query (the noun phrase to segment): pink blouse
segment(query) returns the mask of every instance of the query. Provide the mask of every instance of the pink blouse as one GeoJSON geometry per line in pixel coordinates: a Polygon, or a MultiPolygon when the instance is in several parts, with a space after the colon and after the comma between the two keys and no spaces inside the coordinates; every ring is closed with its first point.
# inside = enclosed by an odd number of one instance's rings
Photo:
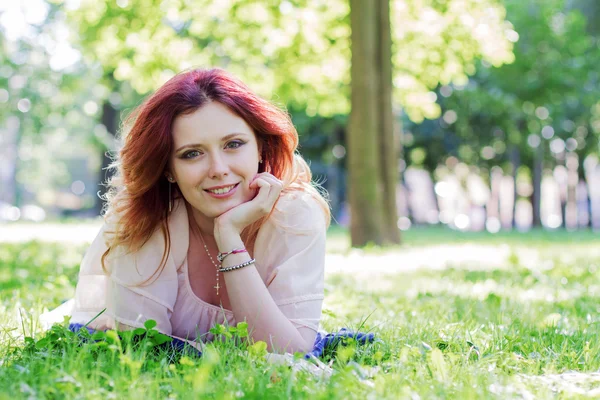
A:
{"type": "MultiPolygon", "coordinates": [[[[98,329],[114,328],[117,322],[140,328],[147,319],[154,319],[160,332],[179,337],[207,341],[212,339],[209,329],[217,323],[235,325],[233,312],[205,302],[194,294],[189,281],[187,258],[189,243],[189,229],[187,211],[183,201],[178,201],[168,220],[171,243],[171,250],[164,269],[156,275],[165,247],[162,231],[157,230],[139,251],[130,254],[121,248],[112,249],[106,260],[108,272],[103,271],[100,259],[106,248],[104,235],[108,229],[106,223],[91,245],[82,262],[71,315],[71,323],[87,323],[106,307],[105,312],[89,326],[98,329]]],[[[255,266],[273,299],[284,315],[296,326],[318,330],[324,293],[324,269],[326,220],[320,205],[311,195],[300,192],[291,192],[281,196],[271,216],[260,229],[254,248],[255,266]]]]}

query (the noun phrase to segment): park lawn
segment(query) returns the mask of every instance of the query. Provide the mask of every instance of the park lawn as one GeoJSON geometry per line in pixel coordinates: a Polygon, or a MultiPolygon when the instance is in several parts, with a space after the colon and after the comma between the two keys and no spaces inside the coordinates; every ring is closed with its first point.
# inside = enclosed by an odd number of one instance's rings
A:
{"type": "MultiPolygon", "coordinates": [[[[267,363],[260,344],[247,348],[234,338],[208,345],[203,359],[157,352],[109,338],[102,342],[81,345],[58,328],[52,337],[43,334],[35,321],[44,308],[53,308],[73,295],[78,265],[86,246],[44,243],[0,244],[0,398],[187,398],[192,395],[215,398],[475,398],[584,398],[600,394],[600,279],[600,260],[596,251],[600,242],[593,233],[534,232],[529,235],[508,232],[496,237],[483,234],[462,234],[435,228],[407,231],[406,245],[387,250],[371,248],[363,254],[401,254],[404,249],[422,248],[425,264],[421,269],[369,276],[340,273],[327,274],[323,326],[329,332],[344,327],[375,333],[378,342],[360,347],[349,341],[323,359],[333,370],[330,378],[267,363]],[[466,241],[475,245],[515,247],[514,255],[506,263],[454,264],[443,270],[427,268],[427,258],[435,257],[434,249],[440,244],[461,246],[466,241]],[[519,248],[540,252],[543,262],[533,267],[519,259],[519,248]]],[[[343,253],[344,231],[332,231],[330,251],[343,253]]]]}
{"type": "MultiPolygon", "coordinates": [[[[462,245],[466,244],[493,245],[499,246],[508,245],[515,247],[533,247],[546,250],[557,247],[561,248],[580,249],[589,252],[592,245],[600,243],[600,238],[599,234],[588,229],[583,229],[575,231],[567,231],[563,229],[551,230],[538,228],[523,232],[504,230],[493,234],[485,231],[481,232],[463,232],[454,230],[446,226],[432,225],[434,226],[417,226],[401,233],[402,245],[380,249],[376,246],[367,246],[366,251],[372,253],[382,251],[386,252],[408,248],[438,245],[462,245]]],[[[340,226],[330,226],[328,233],[327,249],[329,253],[347,253],[350,249],[350,238],[348,229],[340,226]]]]}

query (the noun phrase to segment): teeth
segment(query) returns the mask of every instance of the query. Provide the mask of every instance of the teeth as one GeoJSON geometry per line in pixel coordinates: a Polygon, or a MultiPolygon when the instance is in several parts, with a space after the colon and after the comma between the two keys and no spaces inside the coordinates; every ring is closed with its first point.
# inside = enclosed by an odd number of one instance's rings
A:
{"type": "Polygon", "coordinates": [[[212,190],[207,190],[210,192],[216,194],[224,194],[230,191],[231,190],[236,186],[234,185],[228,187],[212,190]]]}

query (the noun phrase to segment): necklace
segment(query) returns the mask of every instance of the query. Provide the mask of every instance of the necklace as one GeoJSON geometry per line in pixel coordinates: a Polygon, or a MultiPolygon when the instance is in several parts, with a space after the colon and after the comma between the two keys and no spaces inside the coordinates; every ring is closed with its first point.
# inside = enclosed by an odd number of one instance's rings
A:
{"type": "Polygon", "coordinates": [[[201,233],[200,229],[197,229],[206,252],[213,265],[215,266],[216,270],[216,286],[213,287],[216,289],[217,297],[219,294],[219,290],[221,287],[219,284],[219,270],[220,266],[216,264],[210,253],[201,233]]]}

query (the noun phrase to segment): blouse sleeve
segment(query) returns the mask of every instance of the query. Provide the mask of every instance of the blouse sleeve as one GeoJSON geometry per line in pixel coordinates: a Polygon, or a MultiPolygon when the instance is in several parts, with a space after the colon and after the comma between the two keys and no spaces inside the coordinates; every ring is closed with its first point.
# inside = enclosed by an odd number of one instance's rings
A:
{"type": "Polygon", "coordinates": [[[173,310],[178,290],[177,269],[178,261],[171,250],[162,271],[158,271],[165,247],[165,240],[160,229],[155,232],[139,251],[131,253],[120,247],[111,250],[106,259],[106,272],[102,267],[101,258],[107,248],[105,241],[105,234],[110,225],[105,225],[92,243],[82,262],[76,290],[74,309],[72,313],[72,322],[86,323],[104,309],[107,310],[89,326],[98,329],[112,329],[119,323],[140,328],[148,318],[155,320],[159,331],[166,334],[172,334],[170,319],[173,310]]]}
{"type": "Polygon", "coordinates": [[[317,201],[308,194],[296,193],[280,199],[273,213],[260,230],[255,245],[255,254],[259,271],[271,296],[284,315],[297,327],[305,327],[318,331],[324,295],[324,276],[326,221],[324,213],[317,201]]]}

